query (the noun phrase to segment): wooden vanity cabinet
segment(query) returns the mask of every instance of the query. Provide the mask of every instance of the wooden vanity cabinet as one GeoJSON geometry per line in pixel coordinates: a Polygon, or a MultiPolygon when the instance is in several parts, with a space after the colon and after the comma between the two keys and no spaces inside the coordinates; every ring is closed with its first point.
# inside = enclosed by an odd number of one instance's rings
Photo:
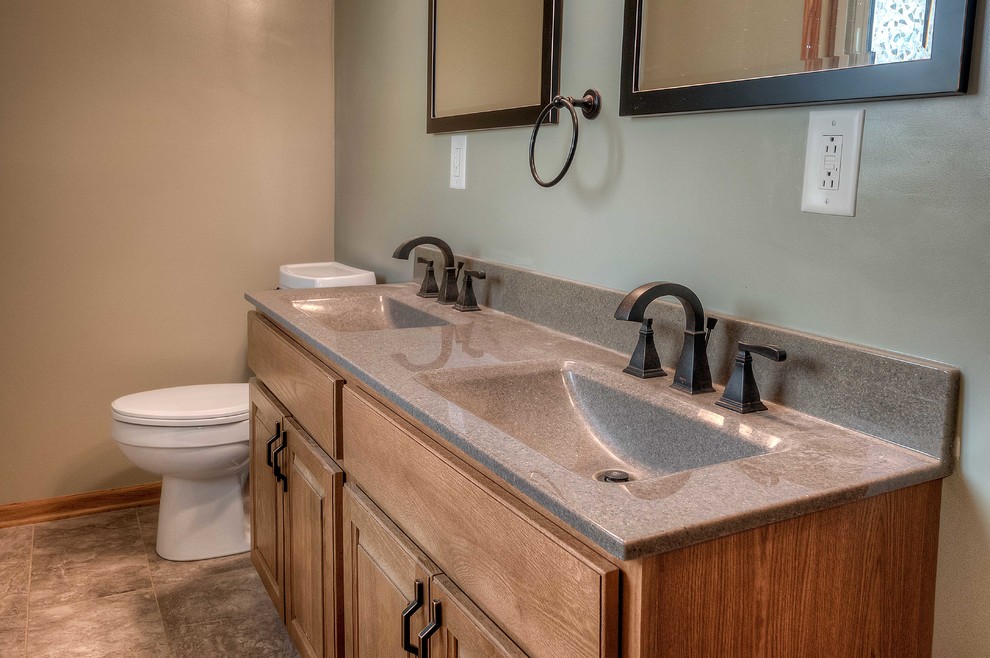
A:
{"type": "Polygon", "coordinates": [[[262,384],[252,379],[250,390],[251,402],[251,443],[250,486],[252,506],[251,558],[266,589],[301,655],[307,657],[337,657],[342,643],[340,623],[340,548],[342,471],[298,424],[262,384]]]}
{"type": "Polygon", "coordinates": [[[351,385],[256,312],[249,315],[249,365],[263,383],[252,384],[252,559],[303,656],[410,657],[420,631],[436,621],[423,657],[635,658],[733,656],[931,656],[941,480],[850,501],[834,507],[635,560],[619,560],[590,545],[397,408],[360,385],[351,385]],[[269,439],[285,431],[286,445],[276,462],[290,480],[285,492],[267,464],[269,439]],[[409,642],[404,644],[403,611],[408,611],[409,642]]]}
{"type": "MultiPolygon", "coordinates": [[[[336,562],[342,606],[338,618],[343,620],[342,645],[345,656],[403,655],[400,612],[416,597],[415,581],[422,580],[423,600],[410,623],[414,638],[430,619],[433,576],[443,573],[447,579],[437,586],[438,608],[450,610],[441,632],[429,641],[451,656],[473,655],[591,658],[618,656],[619,570],[613,565],[402,418],[363,388],[343,386],[343,379],[258,313],[250,313],[248,363],[258,378],[251,395],[259,400],[253,451],[253,502],[259,526],[254,559],[276,606],[280,605],[300,652],[318,654],[319,644],[312,641],[315,613],[297,614],[294,610],[318,610],[316,591],[297,583],[313,582],[313,551],[300,549],[305,557],[297,558],[295,546],[309,544],[319,533],[309,522],[321,516],[341,534],[341,561],[336,562]],[[333,481],[324,483],[315,474],[319,469],[300,458],[292,435],[304,436],[303,408],[312,422],[329,434],[312,450],[333,449],[348,482],[348,504],[334,503],[343,474],[331,467],[333,481]],[[279,421],[288,434],[287,447],[274,464],[289,478],[287,492],[275,486],[265,447],[279,421]],[[270,521],[281,513],[281,540],[277,522],[270,521]],[[400,579],[397,573],[409,571],[414,577],[400,579]],[[298,495],[298,480],[307,494],[298,495]]],[[[324,562],[326,625],[333,603],[332,563],[324,562]]]]}

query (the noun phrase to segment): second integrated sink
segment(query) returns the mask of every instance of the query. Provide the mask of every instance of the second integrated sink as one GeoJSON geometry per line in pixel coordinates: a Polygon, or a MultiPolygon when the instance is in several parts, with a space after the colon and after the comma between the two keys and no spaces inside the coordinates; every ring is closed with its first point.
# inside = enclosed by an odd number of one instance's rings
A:
{"type": "Polygon", "coordinates": [[[442,326],[449,324],[446,320],[415,308],[386,295],[343,295],[330,298],[293,301],[293,306],[303,313],[319,321],[331,330],[348,332],[429,327],[442,326]]]}
{"type": "Polygon", "coordinates": [[[743,436],[739,423],[726,423],[721,413],[703,411],[674,399],[662,404],[641,394],[649,384],[633,382],[602,367],[586,363],[568,361],[509,364],[433,371],[416,375],[419,381],[461,408],[535,450],[574,473],[585,477],[602,479],[611,471],[625,472],[630,480],[648,479],[705,466],[761,455],[780,449],[779,440],[771,436],[743,436]]]}

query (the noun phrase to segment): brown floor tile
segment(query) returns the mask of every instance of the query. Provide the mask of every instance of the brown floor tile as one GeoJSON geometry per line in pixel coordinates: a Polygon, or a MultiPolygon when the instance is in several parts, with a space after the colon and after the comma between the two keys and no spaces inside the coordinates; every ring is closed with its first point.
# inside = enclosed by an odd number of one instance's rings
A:
{"type": "Polygon", "coordinates": [[[19,616],[26,614],[28,604],[30,563],[27,559],[21,563],[5,564],[0,564],[0,617],[19,616]]]}
{"type": "Polygon", "coordinates": [[[27,622],[26,615],[11,617],[0,617],[0,656],[7,658],[21,657],[25,656],[25,649],[26,627],[27,622]]]}
{"type": "Polygon", "coordinates": [[[249,554],[191,562],[168,562],[155,554],[158,507],[153,506],[39,524],[0,532],[0,656],[115,656],[169,656],[294,657],[298,656],[251,563],[249,554]],[[30,622],[27,618],[27,598],[30,602],[30,622]]]}
{"type": "Polygon", "coordinates": [[[34,526],[24,525],[0,529],[0,617],[19,617],[27,614],[28,580],[31,568],[31,539],[34,535],[34,526]]]}
{"type": "Polygon", "coordinates": [[[30,525],[24,525],[0,529],[0,565],[29,559],[30,555],[34,526],[30,525]]]}
{"type": "Polygon", "coordinates": [[[36,610],[32,608],[28,631],[28,654],[33,658],[49,657],[84,656],[88,658],[126,656],[130,658],[141,658],[155,656],[168,656],[170,652],[153,590],[148,589],[36,610]]]}
{"type": "Polygon", "coordinates": [[[27,608],[33,525],[0,529],[0,617],[18,617],[26,614],[27,608]]]}
{"type": "Polygon", "coordinates": [[[296,658],[298,655],[280,618],[272,606],[269,616],[252,619],[226,620],[178,627],[169,633],[169,641],[175,658],[229,657],[246,658],[296,658]]]}
{"type": "Polygon", "coordinates": [[[210,559],[184,562],[169,561],[157,555],[155,547],[157,538],[158,506],[139,507],[137,513],[146,552],[149,561],[152,580],[156,587],[184,580],[205,578],[205,577],[251,567],[250,554],[245,552],[241,554],[210,559]]]}
{"type": "Polygon", "coordinates": [[[178,581],[155,587],[165,627],[170,632],[177,627],[223,620],[262,618],[269,618],[274,607],[253,567],[207,576],[200,579],[178,581]]]}
{"type": "Polygon", "coordinates": [[[135,510],[129,509],[44,523],[35,526],[31,573],[30,599],[32,610],[151,588],[150,571],[135,510]]]}

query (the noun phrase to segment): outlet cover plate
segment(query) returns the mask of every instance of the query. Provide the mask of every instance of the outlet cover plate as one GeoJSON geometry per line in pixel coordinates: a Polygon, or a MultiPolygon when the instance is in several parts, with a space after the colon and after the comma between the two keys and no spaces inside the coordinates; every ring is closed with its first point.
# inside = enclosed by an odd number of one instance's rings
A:
{"type": "Polygon", "coordinates": [[[863,129],[865,120],[865,110],[825,110],[810,112],[807,139],[805,168],[801,209],[804,212],[855,217],[863,129]]]}

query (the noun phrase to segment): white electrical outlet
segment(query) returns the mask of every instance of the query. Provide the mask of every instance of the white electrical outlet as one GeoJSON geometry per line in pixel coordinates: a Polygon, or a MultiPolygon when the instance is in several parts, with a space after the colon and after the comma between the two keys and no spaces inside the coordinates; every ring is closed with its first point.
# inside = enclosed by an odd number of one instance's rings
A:
{"type": "Polygon", "coordinates": [[[466,135],[452,135],[451,140],[450,171],[450,189],[466,189],[466,135]]]}
{"type": "Polygon", "coordinates": [[[814,157],[819,164],[818,189],[823,190],[839,190],[839,185],[841,166],[843,135],[822,135],[819,141],[818,154],[814,157]]]}
{"type": "Polygon", "coordinates": [[[807,212],[855,217],[863,129],[865,118],[865,110],[830,110],[810,112],[807,139],[806,158],[801,211],[807,212]]]}

